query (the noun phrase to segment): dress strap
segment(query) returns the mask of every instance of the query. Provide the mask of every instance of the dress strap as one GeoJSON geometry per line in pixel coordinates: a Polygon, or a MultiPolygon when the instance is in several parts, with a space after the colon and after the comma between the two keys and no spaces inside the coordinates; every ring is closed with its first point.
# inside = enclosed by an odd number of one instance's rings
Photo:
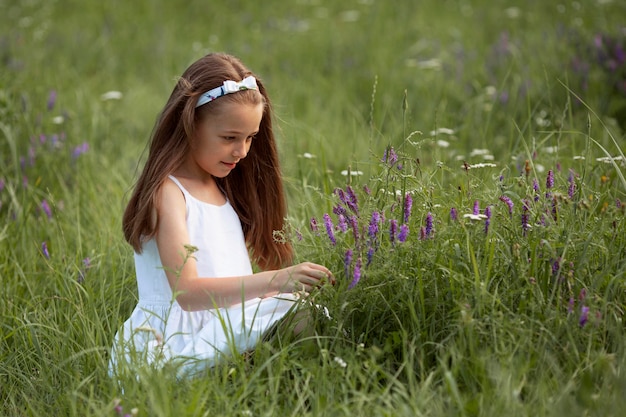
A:
{"type": "Polygon", "coordinates": [[[168,178],[172,180],[179,188],[183,193],[186,197],[189,193],[184,187],[179,180],[172,175],[168,175],[168,178]]]}

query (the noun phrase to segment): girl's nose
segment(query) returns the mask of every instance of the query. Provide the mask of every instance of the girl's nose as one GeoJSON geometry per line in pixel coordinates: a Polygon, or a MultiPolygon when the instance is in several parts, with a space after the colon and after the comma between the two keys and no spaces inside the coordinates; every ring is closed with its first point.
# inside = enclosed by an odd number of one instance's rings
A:
{"type": "Polygon", "coordinates": [[[236,158],[242,159],[246,157],[249,150],[250,145],[244,141],[240,141],[242,142],[238,142],[233,151],[233,156],[238,157],[236,158]]]}

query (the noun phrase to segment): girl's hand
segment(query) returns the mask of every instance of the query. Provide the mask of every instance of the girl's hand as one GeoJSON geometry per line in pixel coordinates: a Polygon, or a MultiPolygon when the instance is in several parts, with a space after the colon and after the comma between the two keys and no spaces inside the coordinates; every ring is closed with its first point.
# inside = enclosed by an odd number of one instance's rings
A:
{"type": "Polygon", "coordinates": [[[325,266],[309,262],[304,262],[293,266],[279,270],[277,275],[279,288],[279,292],[299,292],[303,291],[308,293],[315,289],[320,287],[327,283],[334,285],[335,279],[331,271],[325,266]]]}

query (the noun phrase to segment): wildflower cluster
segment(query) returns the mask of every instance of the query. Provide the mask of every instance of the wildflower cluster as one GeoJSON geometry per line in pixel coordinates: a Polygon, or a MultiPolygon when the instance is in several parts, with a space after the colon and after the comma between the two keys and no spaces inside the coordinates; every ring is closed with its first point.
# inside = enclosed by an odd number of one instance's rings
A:
{"type": "MultiPolygon", "coordinates": [[[[63,210],[64,202],[55,198],[55,185],[48,183],[55,176],[42,176],[42,172],[49,171],[50,163],[65,159],[70,167],[74,167],[78,158],[89,151],[89,145],[86,141],[76,146],[69,146],[66,133],[63,128],[68,117],[65,111],[55,115],[58,97],[56,90],[51,90],[48,95],[43,112],[37,116],[32,125],[41,132],[31,136],[22,149],[18,146],[14,146],[18,154],[15,160],[9,154],[6,159],[1,161],[4,168],[19,164],[19,168],[0,170],[0,214],[15,222],[27,221],[29,214],[44,222],[53,222],[58,211],[63,210]],[[20,194],[32,195],[37,197],[37,204],[33,205],[32,211],[23,205],[13,204],[16,200],[15,196],[20,194]]],[[[46,261],[54,258],[54,253],[47,240],[42,240],[40,246],[40,253],[46,261]]],[[[82,260],[82,266],[78,268],[77,278],[78,282],[83,282],[87,271],[91,266],[91,261],[88,256],[82,260]]]]}
{"type": "MultiPolygon", "coordinates": [[[[336,188],[333,193],[334,203],[331,213],[323,213],[322,220],[324,233],[332,247],[341,247],[343,251],[344,271],[346,278],[350,280],[349,288],[353,288],[364,276],[365,270],[369,268],[382,245],[388,245],[393,248],[406,242],[410,232],[409,224],[413,208],[413,198],[410,192],[394,195],[395,201],[388,209],[370,209],[375,199],[368,185],[363,186],[362,192],[357,192],[352,185],[348,185],[344,188],[336,188]]],[[[385,152],[382,162],[389,168],[401,169],[398,165],[398,155],[391,146],[385,152]]],[[[433,215],[429,212],[426,218],[426,224],[421,233],[423,238],[433,236],[433,215]]],[[[322,235],[320,224],[314,216],[310,221],[311,231],[318,236],[322,235]]]]}

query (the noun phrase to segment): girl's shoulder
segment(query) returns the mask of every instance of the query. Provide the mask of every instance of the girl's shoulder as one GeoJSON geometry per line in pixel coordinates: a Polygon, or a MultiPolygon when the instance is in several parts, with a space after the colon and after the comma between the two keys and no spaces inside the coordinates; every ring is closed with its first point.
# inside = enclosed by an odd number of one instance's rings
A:
{"type": "Polygon", "coordinates": [[[167,178],[161,186],[158,193],[158,197],[156,203],[157,212],[162,213],[165,211],[178,211],[182,210],[183,214],[186,210],[186,199],[182,187],[171,178],[167,178]]]}

